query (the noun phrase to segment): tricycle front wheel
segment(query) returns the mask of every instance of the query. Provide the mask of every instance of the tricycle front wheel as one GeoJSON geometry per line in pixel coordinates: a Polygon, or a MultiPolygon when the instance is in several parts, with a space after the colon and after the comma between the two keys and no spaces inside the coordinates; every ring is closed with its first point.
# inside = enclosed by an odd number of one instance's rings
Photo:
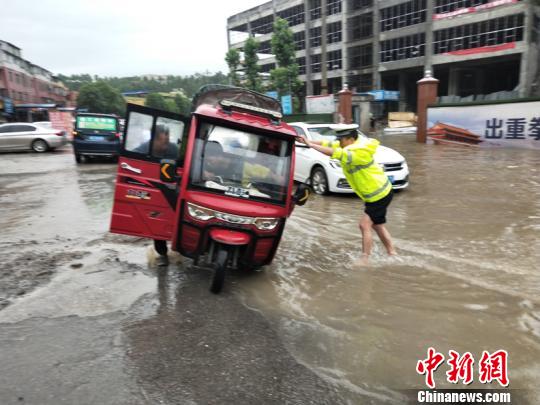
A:
{"type": "Polygon", "coordinates": [[[224,284],[226,267],[228,259],[228,251],[222,248],[216,253],[215,267],[215,271],[210,290],[212,293],[217,294],[221,292],[224,284]]]}

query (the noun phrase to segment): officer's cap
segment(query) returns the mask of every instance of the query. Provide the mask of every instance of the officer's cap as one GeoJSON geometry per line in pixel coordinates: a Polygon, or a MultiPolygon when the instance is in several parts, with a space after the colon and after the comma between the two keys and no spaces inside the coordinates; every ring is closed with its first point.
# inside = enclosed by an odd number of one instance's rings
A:
{"type": "Polygon", "coordinates": [[[335,130],[336,134],[336,138],[338,139],[346,137],[352,137],[356,139],[358,137],[358,133],[357,126],[355,125],[342,125],[344,126],[340,128],[335,130]]]}

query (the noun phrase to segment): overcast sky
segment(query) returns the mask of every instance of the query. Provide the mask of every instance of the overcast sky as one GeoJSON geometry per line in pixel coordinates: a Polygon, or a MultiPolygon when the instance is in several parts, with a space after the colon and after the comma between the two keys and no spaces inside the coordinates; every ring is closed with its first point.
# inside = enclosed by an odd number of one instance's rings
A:
{"type": "Polygon", "coordinates": [[[206,71],[215,72],[228,70],[223,58],[227,50],[226,25],[227,17],[266,2],[265,0],[234,0],[230,1],[210,0],[32,0],[22,1],[3,0],[0,15],[0,39],[10,42],[22,49],[24,58],[54,73],[71,74],[82,73],[97,74],[101,76],[124,76],[144,74],[168,74],[183,75],[206,71]]]}

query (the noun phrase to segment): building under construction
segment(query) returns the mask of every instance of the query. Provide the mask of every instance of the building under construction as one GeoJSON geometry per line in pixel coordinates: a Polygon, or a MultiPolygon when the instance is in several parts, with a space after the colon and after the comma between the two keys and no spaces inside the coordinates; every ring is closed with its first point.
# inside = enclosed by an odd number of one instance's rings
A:
{"type": "Polygon", "coordinates": [[[268,72],[275,67],[275,59],[271,54],[271,38],[275,17],[286,19],[294,34],[297,62],[300,66],[301,80],[306,82],[306,95],[316,95],[324,92],[335,93],[346,83],[357,92],[380,90],[400,91],[398,109],[412,111],[416,106],[416,83],[423,75],[425,70],[431,70],[436,78],[440,80],[439,95],[446,101],[469,101],[519,97],[540,96],[540,1],[536,0],[311,0],[274,0],[232,16],[227,20],[227,35],[229,47],[241,49],[250,34],[260,42],[260,72],[268,72]]]}

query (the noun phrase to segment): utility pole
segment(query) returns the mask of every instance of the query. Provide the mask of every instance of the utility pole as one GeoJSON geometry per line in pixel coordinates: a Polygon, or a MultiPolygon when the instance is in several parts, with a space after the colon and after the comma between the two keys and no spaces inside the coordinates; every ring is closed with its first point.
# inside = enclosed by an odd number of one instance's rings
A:
{"type": "Polygon", "coordinates": [[[326,20],[327,12],[327,0],[321,0],[321,57],[321,95],[328,95],[327,66],[327,24],[326,20]]]}

